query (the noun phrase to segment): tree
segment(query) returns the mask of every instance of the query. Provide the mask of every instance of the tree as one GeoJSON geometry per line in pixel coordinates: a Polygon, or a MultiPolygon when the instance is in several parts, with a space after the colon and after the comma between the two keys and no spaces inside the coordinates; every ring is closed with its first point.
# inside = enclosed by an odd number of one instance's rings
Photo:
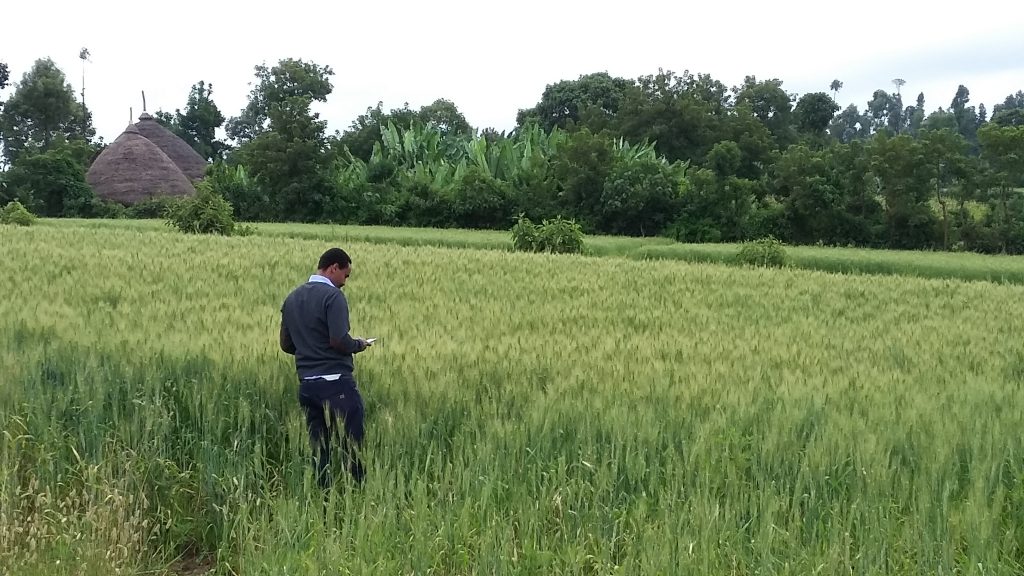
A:
{"type": "Polygon", "coordinates": [[[677,168],[655,158],[619,158],[605,179],[599,205],[600,228],[603,233],[636,236],[660,235],[665,228],[676,219],[679,209],[682,177],[677,168]]]}
{"type": "Polygon", "coordinates": [[[991,166],[995,180],[997,193],[992,202],[992,213],[999,221],[999,234],[1002,251],[1020,252],[1024,247],[1024,228],[1019,194],[1014,193],[1014,188],[1024,185],[1024,126],[1002,127],[989,123],[980,129],[977,134],[981,150],[981,158],[991,166]]]}
{"type": "Polygon", "coordinates": [[[292,58],[280,60],[278,64],[269,69],[264,63],[254,67],[258,83],[250,92],[248,104],[237,117],[233,117],[227,122],[226,131],[229,138],[244,143],[267,131],[271,110],[274,105],[282,105],[294,98],[324,102],[333,89],[329,77],[335,73],[329,66],[319,66],[314,63],[292,58]]]}
{"type": "Polygon", "coordinates": [[[90,62],[91,52],[85,47],[80,49],[79,57],[82,62],[82,74],[81,97],[81,103],[83,107],[87,109],[85,98],[85,66],[86,62],[90,62]]]}
{"type": "Polygon", "coordinates": [[[314,221],[321,219],[331,193],[331,186],[326,174],[327,161],[325,131],[326,123],[310,112],[310,99],[300,96],[294,96],[281,103],[274,103],[269,110],[269,128],[238,149],[240,156],[247,169],[256,179],[261,189],[269,191],[273,195],[271,201],[278,218],[285,220],[314,221]]]}
{"type": "Polygon", "coordinates": [[[883,90],[874,90],[872,98],[867,104],[867,114],[871,121],[871,132],[874,133],[888,126],[888,121],[892,104],[892,99],[890,95],[883,90]]]}
{"type": "Polygon", "coordinates": [[[840,109],[838,104],[824,92],[803,94],[797,103],[794,113],[798,130],[807,135],[817,138],[823,137],[835,115],[840,109]]]}
{"type": "Polygon", "coordinates": [[[890,106],[886,126],[891,132],[898,135],[905,132],[909,122],[908,111],[911,111],[911,108],[904,108],[901,94],[898,93],[894,95],[890,95],[890,106]]]}
{"type": "MultiPolygon", "coordinates": [[[[2,90],[6,87],[9,80],[9,70],[7,64],[3,62],[0,62],[0,90],[2,90]]],[[[0,111],[2,111],[4,103],[0,101],[0,111]]],[[[0,129],[2,129],[1,125],[0,129]]]]}
{"type": "Polygon", "coordinates": [[[735,142],[741,151],[740,163],[735,173],[737,177],[753,180],[757,180],[761,178],[769,165],[773,162],[776,151],[776,145],[767,127],[755,117],[747,106],[742,105],[735,108],[722,119],[717,130],[720,141],[728,141],[735,142]]]}
{"type": "Polygon", "coordinates": [[[376,107],[368,107],[366,113],[359,115],[344,133],[330,137],[330,146],[337,156],[346,148],[356,158],[369,162],[375,146],[382,142],[382,131],[390,122],[400,131],[407,131],[417,122],[437,130],[443,138],[452,137],[467,137],[473,134],[473,129],[454,103],[445,99],[438,99],[430,104],[422,107],[417,111],[410,108],[408,103],[387,113],[383,109],[383,103],[379,101],[376,107]]]}
{"type": "Polygon", "coordinates": [[[842,209],[840,192],[829,181],[829,167],[821,153],[816,153],[805,146],[795,145],[787,149],[772,167],[770,182],[774,195],[782,202],[792,242],[801,243],[812,243],[816,241],[834,241],[832,234],[840,231],[837,221],[841,218],[842,209]]]}
{"type": "Polygon", "coordinates": [[[837,224],[837,229],[831,232],[835,243],[863,245],[873,245],[883,227],[884,210],[877,193],[878,186],[876,177],[870,172],[870,155],[862,140],[855,140],[847,144],[840,144],[826,149],[824,158],[828,166],[828,180],[842,198],[842,222],[837,224]]]}
{"type": "Polygon", "coordinates": [[[658,74],[641,77],[636,86],[627,91],[617,114],[611,131],[634,143],[653,142],[658,152],[670,161],[688,160],[694,163],[702,163],[706,155],[717,142],[729,138],[730,97],[725,85],[707,75],[694,75],[685,70],[680,76],[671,71],[659,70],[658,74]]]}
{"type": "Polygon", "coordinates": [[[330,145],[333,150],[340,151],[347,147],[351,154],[365,162],[369,162],[375,146],[381,141],[381,130],[390,123],[400,130],[408,130],[417,119],[417,112],[411,109],[406,102],[402,108],[395,108],[388,112],[384,112],[382,102],[378,102],[376,107],[368,107],[365,113],[358,116],[343,133],[332,137],[330,145]]]}
{"type": "Polygon", "coordinates": [[[167,112],[157,111],[154,115],[157,121],[184,140],[201,156],[210,161],[220,158],[228,148],[227,144],[216,138],[216,130],[224,124],[225,118],[212,98],[213,85],[201,80],[193,85],[187,100],[184,114],[177,108],[173,115],[167,112]]]}
{"type": "MultiPolygon", "coordinates": [[[[6,87],[9,80],[9,70],[7,64],[3,62],[0,62],[0,90],[2,90],[6,87]]],[[[3,142],[3,127],[2,116],[0,116],[0,142],[3,142]]],[[[0,113],[2,113],[4,102],[0,101],[0,113]]],[[[2,166],[2,162],[0,162],[0,166],[2,166]]],[[[0,182],[0,186],[2,186],[2,182],[0,182]]]]}
{"type": "Polygon", "coordinates": [[[682,241],[710,242],[743,240],[747,237],[749,219],[753,211],[757,182],[736,176],[742,161],[742,153],[736,142],[723,141],[716,144],[707,155],[706,168],[697,169],[690,177],[690,184],[681,199],[680,217],[674,226],[676,238],[682,241]]]}
{"type": "Polygon", "coordinates": [[[66,79],[64,74],[50,58],[36,60],[30,72],[25,73],[15,92],[9,97],[0,114],[0,131],[3,141],[5,158],[12,165],[22,153],[47,150],[55,142],[78,140],[89,142],[96,133],[91,124],[91,115],[75,98],[73,89],[66,79]]]}
{"type": "Polygon", "coordinates": [[[833,93],[833,99],[837,100],[838,96],[838,92],[843,88],[843,82],[835,78],[830,84],[830,89],[833,93]]]}
{"type": "Polygon", "coordinates": [[[268,194],[267,203],[272,213],[267,218],[300,221],[316,221],[324,218],[333,193],[333,187],[328,175],[329,159],[325,134],[326,124],[311,109],[313,101],[325,101],[332,89],[328,78],[333,72],[312,62],[287,59],[270,69],[262,65],[255,67],[259,85],[251,91],[249,102],[240,117],[232,118],[227,127],[243,142],[234,155],[255,180],[256,187],[268,194]]]}
{"type": "Polygon", "coordinates": [[[932,209],[928,206],[930,171],[921,147],[916,140],[905,134],[890,138],[887,134],[881,133],[875,137],[870,146],[870,169],[876,178],[885,203],[885,213],[889,247],[911,249],[928,247],[932,241],[935,219],[932,209]]]}
{"type": "Polygon", "coordinates": [[[577,215],[586,230],[594,230],[601,222],[601,210],[600,201],[606,177],[613,165],[614,157],[613,143],[605,136],[592,134],[587,128],[571,134],[562,145],[557,148],[551,160],[553,174],[559,185],[558,194],[567,213],[577,215]]]}
{"type": "Polygon", "coordinates": [[[955,119],[958,132],[970,142],[975,142],[978,123],[978,118],[974,106],[967,106],[970,100],[969,90],[964,85],[959,85],[956,93],[951,103],[949,110],[955,119]]]}
{"type": "Polygon", "coordinates": [[[473,129],[454,103],[445,99],[438,99],[428,105],[421,107],[417,115],[420,120],[427,126],[437,129],[443,137],[452,136],[467,136],[472,135],[473,129]]]}
{"type": "Polygon", "coordinates": [[[959,133],[956,117],[951,112],[947,111],[940,107],[926,117],[922,123],[922,129],[935,131],[945,129],[950,129],[959,133]]]}
{"type": "Polygon", "coordinates": [[[1001,127],[1012,126],[1024,126],[1024,91],[1019,91],[1014,94],[1008,95],[1003,103],[994,105],[991,122],[1001,127]]]}
{"type": "Polygon", "coordinates": [[[0,202],[17,198],[35,214],[48,217],[69,217],[90,216],[97,201],[85,178],[85,171],[80,159],[80,150],[74,150],[78,145],[61,143],[43,152],[28,151],[19,156],[7,175],[8,199],[0,198],[0,202]]]}
{"type": "Polygon", "coordinates": [[[955,177],[962,173],[962,166],[967,147],[967,143],[961,135],[949,129],[927,130],[923,132],[919,141],[923,151],[923,156],[927,164],[934,182],[935,198],[941,209],[943,236],[943,249],[948,250],[950,245],[948,203],[948,196],[947,189],[955,177]]]}
{"type": "Polygon", "coordinates": [[[856,139],[862,139],[866,138],[870,135],[871,127],[871,119],[866,115],[860,113],[856,105],[851,104],[839,114],[834,117],[829,127],[829,132],[832,137],[842,143],[848,143],[856,139]]]}
{"type": "Polygon", "coordinates": [[[539,102],[532,108],[518,111],[516,124],[521,127],[531,121],[536,121],[546,132],[555,127],[566,128],[570,122],[578,124],[583,110],[589,107],[599,109],[605,116],[614,116],[618,111],[626,91],[635,83],[625,78],[613,77],[604,71],[580,76],[577,80],[565,80],[546,86],[539,102]]]}
{"type": "Polygon", "coordinates": [[[771,79],[763,81],[758,81],[755,76],[747,76],[742,86],[733,88],[737,106],[747,105],[753,113],[770,131],[779,148],[784,148],[794,140],[791,121],[793,97],[782,89],[782,81],[778,79],[771,79]]]}
{"type": "Polygon", "coordinates": [[[917,96],[916,106],[908,107],[906,116],[908,123],[908,130],[911,135],[915,135],[920,131],[925,118],[924,110],[925,102],[923,91],[917,96]]]}

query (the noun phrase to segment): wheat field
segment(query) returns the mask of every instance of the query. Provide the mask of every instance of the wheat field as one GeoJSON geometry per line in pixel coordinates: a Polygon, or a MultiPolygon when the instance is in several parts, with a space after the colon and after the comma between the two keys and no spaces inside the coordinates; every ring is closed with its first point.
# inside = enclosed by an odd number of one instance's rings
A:
{"type": "Polygon", "coordinates": [[[259,236],[232,238],[188,236],[127,227],[0,227],[0,537],[0,573],[26,576],[189,573],[282,575],[345,574],[1018,574],[1024,571],[1024,308],[1024,286],[891,276],[831,275],[820,271],[747,269],[711,264],[343,242],[355,266],[347,288],[355,334],[382,339],[357,359],[357,376],[367,408],[367,484],[360,490],[342,483],[325,499],[313,480],[291,358],[277,349],[278,307],[289,290],[306,279],[330,240],[259,236]]]}

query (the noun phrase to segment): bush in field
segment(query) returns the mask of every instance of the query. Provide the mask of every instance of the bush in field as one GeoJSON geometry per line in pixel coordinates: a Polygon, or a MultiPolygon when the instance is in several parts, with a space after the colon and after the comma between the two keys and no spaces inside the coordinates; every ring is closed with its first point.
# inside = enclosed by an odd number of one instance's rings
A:
{"type": "Polygon", "coordinates": [[[12,201],[7,204],[0,213],[0,224],[5,224],[23,226],[30,226],[36,221],[36,216],[30,212],[18,201],[12,201]]]}
{"type": "Polygon", "coordinates": [[[512,234],[513,248],[516,251],[535,251],[538,244],[539,232],[538,227],[530,221],[530,219],[520,215],[511,230],[512,234]]]}
{"type": "Polygon", "coordinates": [[[187,233],[221,234],[226,236],[235,235],[249,235],[254,231],[248,226],[237,226],[234,220],[232,205],[220,195],[213,191],[209,184],[202,182],[197,186],[197,194],[192,197],[179,200],[168,205],[165,215],[166,219],[166,224],[187,233]]]}
{"type": "Polygon", "coordinates": [[[742,264],[765,267],[783,267],[788,265],[789,259],[782,243],[771,235],[756,240],[743,243],[737,256],[737,261],[742,264]]]}
{"type": "Polygon", "coordinates": [[[540,226],[535,225],[527,218],[520,215],[512,229],[513,248],[517,251],[524,251],[558,253],[581,253],[583,248],[583,234],[580,225],[573,220],[564,219],[560,217],[544,220],[540,226]]]}
{"type": "Polygon", "coordinates": [[[125,209],[128,218],[137,219],[153,219],[165,216],[168,210],[178,199],[168,196],[158,196],[133,204],[125,209]]]}

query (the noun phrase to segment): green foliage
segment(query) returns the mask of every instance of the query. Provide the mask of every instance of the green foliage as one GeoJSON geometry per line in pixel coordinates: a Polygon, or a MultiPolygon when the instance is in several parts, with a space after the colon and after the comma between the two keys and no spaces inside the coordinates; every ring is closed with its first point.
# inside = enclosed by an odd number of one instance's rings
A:
{"type": "Polygon", "coordinates": [[[225,118],[212,98],[213,85],[201,80],[193,85],[189,94],[184,112],[177,108],[173,114],[157,110],[154,116],[158,122],[189,144],[199,155],[208,160],[214,160],[222,157],[228,146],[216,138],[216,130],[224,124],[225,118]]]}
{"type": "Polygon", "coordinates": [[[599,227],[605,233],[634,236],[660,235],[667,226],[677,218],[682,204],[681,200],[683,176],[681,169],[674,167],[663,161],[647,157],[620,159],[612,168],[604,182],[600,201],[598,205],[599,227]]]}
{"type": "MultiPolygon", "coordinates": [[[[782,87],[782,80],[772,79],[759,81],[752,75],[746,77],[742,86],[736,88],[736,105],[740,108],[747,108],[768,129],[779,148],[784,148],[794,141],[794,127],[792,122],[793,108],[791,97],[782,87]]],[[[803,114],[804,121],[815,128],[819,128],[826,111],[820,108],[828,108],[827,102],[815,106],[803,114]]]]}
{"type": "Polygon", "coordinates": [[[493,177],[481,168],[475,166],[467,169],[452,188],[452,221],[455,226],[463,228],[497,228],[511,216],[511,194],[507,184],[493,177]]]}
{"type": "Polygon", "coordinates": [[[22,153],[46,152],[53,143],[77,140],[89,141],[95,134],[90,113],[75,98],[74,92],[64,74],[50,58],[44,58],[36,61],[30,71],[26,72],[0,112],[0,138],[3,144],[3,153],[8,162],[13,164],[22,153]]]}
{"type": "Polygon", "coordinates": [[[688,180],[689,186],[681,198],[680,216],[668,230],[671,235],[681,241],[710,242],[743,240],[749,236],[749,220],[753,212],[760,182],[736,175],[742,164],[742,152],[737,142],[725,141],[715,145],[706,158],[709,168],[701,168],[692,173],[688,180]]]}
{"type": "Polygon", "coordinates": [[[196,194],[192,197],[180,199],[168,205],[166,211],[166,224],[186,233],[218,234],[226,236],[237,235],[247,235],[252,233],[251,229],[236,226],[233,215],[233,209],[230,203],[217,193],[204,181],[198,185],[196,194]]]}
{"type": "Polygon", "coordinates": [[[832,122],[835,114],[841,107],[829,96],[823,92],[805,94],[798,100],[794,112],[797,129],[806,134],[815,136],[822,135],[832,122]]]}
{"type": "Polygon", "coordinates": [[[1024,91],[1019,90],[1014,94],[1008,95],[1004,101],[994,106],[991,122],[997,126],[1006,127],[1012,126],[1019,127],[1024,126],[1024,91]]]}
{"type": "Polygon", "coordinates": [[[347,154],[364,162],[369,162],[375,148],[382,143],[382,134],[389,124],[402,129],[410,129],[419,115],[406,105],[402,108],[393,109],[389,112],[383,111],[383,103],[379,102],[376,107],[368,107],[365,113],[358,116],[342,134],[331,139],[331,146],[340,158],[347,154]]]}
{"type": "Polygon", "coordinates": [[[770,236],[750,241],[744,242],[736,256],[736,261],[740,264],[763,267],[784,267],[789,265],[790,261],[782,242],[770,236]]]}
{"type": "Polygon", "coordinates": [[[0,212],[0,224],[23,226],[31,226],[36,221],[36,216],[30,212],[27,208],[18,201],[10,201],[0,212]]]}
{"type": "Polygon", "coordinates": [[[519,251],[558,253],[582,253],[584,244],[584,235],[582,229],[575,221],[558,217],[546,219],[538,227],[522,214],[517,217],[515,225],[511,228],[513,249],[519,251]]]}
{"type": "Polygon", "coordinates": [[[223,197],[233,205],[235,221],[268,221],[276,219],[276,213],[270,198],[256,180],[242,164],[235,165],[219,160],[208,167],[204,181],[208,183],[212,190],[223,197]]]}
{"type": "Polygon", "coordinates": [[[601,118],[607,118],[616,114],[626,93],[636,83],[626,78],[613,77],[604,72],[581,75],[577,80],[563,80],[546,87],[537,105],[533,108],[519,111],[517,115],[517,124],[521,127],[534,122],[547,132],[557,127],[564,129],[574,125],[595,123],[593,116],[588,122],[584,121],[586,111],[596,112],[601,118]]]}
{"type": "Polygon", "coordinates": [[[20,199],[34,212],[46,217],[68,217],[91,216],[96,198],[85,179],[85,172],[80,161],[80,146],[70,145],[62,142],[54,145],[45,151],[26,151],[19,155],[7,175],[7,195],[20,199]]]}
{"type": "Polygon", "coordinates": [[[239,159],[260,189],[274,192],[269,198],[273,219],[297,221],[316,221],[323,218],[333,190],[327,168],[329,159],[327,154],[324,132],[326,123],[310,112],[311,99],[303,96],[294,96],[273,105],[269,111],[269,128],[241,146],[238,151],[239,159]]]}
{"type": "Polygon", "coordinates": [[[517,218],[511,230],[513,250],[517,251],[536,251],[539,244],[539,229],[531,220],[521,213],[517,218]]]}
{"type": "Polygon", "coordinates": [[[149,199],[138,202],[126,208],[126,217],[134,219],[153,219],[165,217],[169,209],[180,200],[178,198],[167,196],[157,196],[149,199]]]}
{"type": "MultiPolygon", "coordinates": [[[[730,115],[731,99],[725,85],[706,74],[692,74],[687,71],[678,75],[671,71],[662,71],[657,74],[641,77],[637,86],[626,91],[621,105],[612,125],[615,133],[631,142],[654,142],[658,155],[662,155],[669,161],[688,161],[695,165],[703,163],[705,156],[714,144],[724,139],[733,139],[733,123],[743,122],[749,111],[745,110],[740,114],[730,115]]],[[[768,133],[762,124],[761,131],[768,133]]]]}
{"type": "Polygon", "coordinates": [[[578,217],[589,230],[595,228],[601,219],[600,207],[601,195],[607,176],[614,164],[615,151],[613,142],[606,136],[591,133],[587,128],[569,135],[555,150],[551,160],[552,174],[559,184],[559,195],[563,210],[578,217]]]}
{"type": "Polygon", "coordinates": [[[274,109],[284,106],[308,115],[309,104],[314,101],[324,102],[333,89],[330,78],[334,73],[330,66],[321,66],[312,62],[306,62],[301,59],[287,58],[280,60],[274,67],[267,67],[265,63],[255,66],[255,75],[258,81],[250,93],[247,105],[238,116],[230,119],[227,123],[225,129],[229,138],[245,143],[250,141],[269,130],[274,130],[274,109]],[[296,106],[296,102],[305,102],[304,106],[296,106]]]}
{"type": "MultiPolygon", "coordinates": [[[[105,219],[124,219],[132,217],[127,207],[117,202],[104,200],[98,198],[94,198],[89,209],[89,214],[92,218],[105,219]]],[[[158,218],[159,215],[153,216],[158,218]]]]}
{"type": "MultiPolygon", "coordinates": [[[[786,243],[1014,251],[1018,212],[1013,191],[1024,183],[1014,162],[1020,156],[987,126],[1016,126],[1024,100],[1018,92],[995,106],[991,124],[984,108],[971,106],[968,88],[959,86],[948,107],[926,116],[923,93],[906,108],[899,90],[877,90],[861,109],[851,104],[836,116],[840,81],[831,82],[832,93],[787,94],[781,80],[749,77],[731,89],[708,74],[664,71],[630,80],[600,72],[548,85],[534,108],[520,111],[517,128],[507,135],[485,127],[478,136],[453,101],[438,99],[420,108],[369,108],[343,134],[325,135],[326,123],[310,108],[333,93],[331,67],[284,58],[272,66],[259,65],[246,107],[224,127],[241,146],[227,153],[213,135],[225,119],[212,101],[212,87],[201,80],[193,86],[183,110],[156,113],[158,119],[207,157],[216,159],[207,176],[213,190],[233,206],[235,220],[324,222],[503,229],[514,213],[540,222],[563,214],[589,233],[667,236],[686,241],[740,241],[772,234],[786,243]],[[961,140],[950,147],[929,136],[945,126],[961,140]],[[963,217],[965,202],[985,206],[986,213],[963,217]]],[[[0,202],[16,199],[44,216],[158,216],[157,207],[134,207],[122,212],[89,196],[76,179],[44,155],[60,148],[84,170],[98,152],[87,111],[77,101],[61,70],[44,58],[25,75],[0,114],[7,158],[24,157],[27,163],[8,171],[0,202]]]]}

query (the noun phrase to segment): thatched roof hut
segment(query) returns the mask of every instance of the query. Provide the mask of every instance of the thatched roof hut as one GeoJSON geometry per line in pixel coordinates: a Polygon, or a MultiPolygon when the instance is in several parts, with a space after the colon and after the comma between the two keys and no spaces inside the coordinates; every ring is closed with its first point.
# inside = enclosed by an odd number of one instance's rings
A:
{"type": "Polygon", "coordinates": [[[182,139],[165,128],[156,121],[154,117],[145,112],[139,116],[139,120],[135,125],[140,133],[159,147],[178,167],[187,177],[194,181],[200,180],[204,177],[208,162],[182,139]]]}
{"type": "Polygon", "coordinates": [[[161,196],[187,196],[195,194],[194,186],[169,157],[154,143],[142,135],[134,124],[130,126],[99,155],[87,171],[86,180],[98,197],[124,204],[131,204],[161,196]]]}

